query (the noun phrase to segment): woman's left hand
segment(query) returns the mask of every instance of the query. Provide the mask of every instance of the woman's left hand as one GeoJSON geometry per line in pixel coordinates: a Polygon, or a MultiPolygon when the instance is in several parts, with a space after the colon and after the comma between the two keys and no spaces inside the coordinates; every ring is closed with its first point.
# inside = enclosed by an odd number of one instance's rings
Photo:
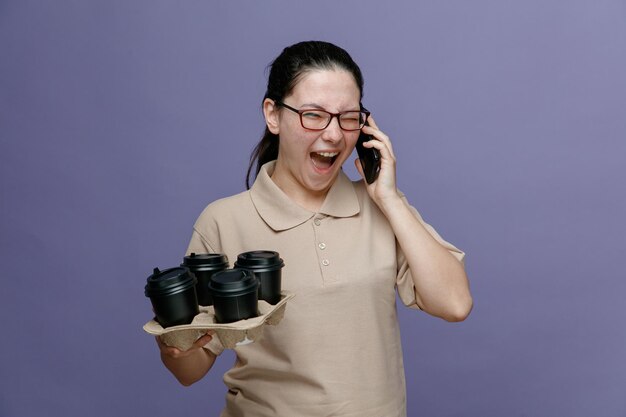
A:
{"type": "MultiPolygon", "coordinates": [[[[451,321],[463,321],[471,311],[473,303],[466,274],[462,263],[441,243],[430,233],[411,208],[402,198],[396,187],[396,160],[390,140],[378,127],[372,117],[368,118],[369,126],[363,127],[363,132],[373,136],[372,140],[364,143],[365,147],[379,150],[381,157],[380,171],[377,179],[371,184],[366,184],[368,193],[387,218],[397,240],[408,262],[414,286],[415,302],[421,309],[432,315],[451,321]]],[[[355,164],[359,173],[364,176],[358,157],[355,164]]]]}
{"type": "MultiPolygon", "coordinates": [[[[401,197],[396,187],[396,161],[391,142],[388,136],[379,129],[374,119],[370,116],[368,119],[368,125],[364,126],[362,132],[373,136],[373,139],[364,143],[364,147],[369,148],[376,148],[380,153],[381,157],[380,170],[377,179],[371,184],[366,184],[368,194],[381,209],[388,203],[401,197]]],[[[365,177],[358,157],[354,162],[357,170],[363,178],[365,177]]]]}

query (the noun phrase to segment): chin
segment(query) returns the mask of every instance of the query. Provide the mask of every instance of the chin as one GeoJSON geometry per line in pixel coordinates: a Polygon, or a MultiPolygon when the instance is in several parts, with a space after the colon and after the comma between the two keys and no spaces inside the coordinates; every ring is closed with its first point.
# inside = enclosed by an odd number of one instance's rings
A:
{"type": "Polygon", "coordinates": [[[334,183],[338,175],[337,171],[328,178],[324,180],[320,179],[315,180],[313,179],[307,183],[307,188],[313,191],[320,192],[329,190],[334,183]]]}

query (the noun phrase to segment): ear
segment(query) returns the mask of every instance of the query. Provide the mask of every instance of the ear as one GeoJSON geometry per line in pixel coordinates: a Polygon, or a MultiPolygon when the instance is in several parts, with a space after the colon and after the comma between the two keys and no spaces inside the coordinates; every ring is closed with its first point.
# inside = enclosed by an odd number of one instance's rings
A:
{"type": "Polygon", "coordinates": [[[272,99],[266,98],[263,103],[263,111],[267,127],[272,134],[279,135],[279,122],[280,118],[279,105],[278,107],[272,99]]]}

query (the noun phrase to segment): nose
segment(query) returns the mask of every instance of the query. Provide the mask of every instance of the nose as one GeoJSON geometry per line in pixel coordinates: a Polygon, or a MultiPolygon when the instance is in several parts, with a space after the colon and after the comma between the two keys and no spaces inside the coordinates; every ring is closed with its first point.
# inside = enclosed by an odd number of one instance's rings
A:
{"type": "Polygon", "coordinates": [[[342,139],[343,135],[343,131],[340,126],[338,116],[332,116],[330,123],[324,130],[322,135],[322,139],[331,142],[335,143],[342,139]]]}

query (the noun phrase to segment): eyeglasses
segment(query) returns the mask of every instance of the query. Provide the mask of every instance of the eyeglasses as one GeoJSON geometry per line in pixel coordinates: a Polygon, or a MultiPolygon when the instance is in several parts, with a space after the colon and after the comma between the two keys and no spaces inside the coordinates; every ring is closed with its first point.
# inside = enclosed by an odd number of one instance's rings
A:
{"type": "Polygon", "coordinates": [[[302,127],[306,129],[320,131],[326,129],[330,124],[333,117],[337,117],[340,128],[346,131],[353,131],[360,130],[365,124],[370,112],[364,109],[357,111],[349,111],[338,113],[331,113],[324,110],[316,109],[303,109],[299,110],[279,101],[274,101],[278,105],[284,107],[298,114],[302,127]]]}

